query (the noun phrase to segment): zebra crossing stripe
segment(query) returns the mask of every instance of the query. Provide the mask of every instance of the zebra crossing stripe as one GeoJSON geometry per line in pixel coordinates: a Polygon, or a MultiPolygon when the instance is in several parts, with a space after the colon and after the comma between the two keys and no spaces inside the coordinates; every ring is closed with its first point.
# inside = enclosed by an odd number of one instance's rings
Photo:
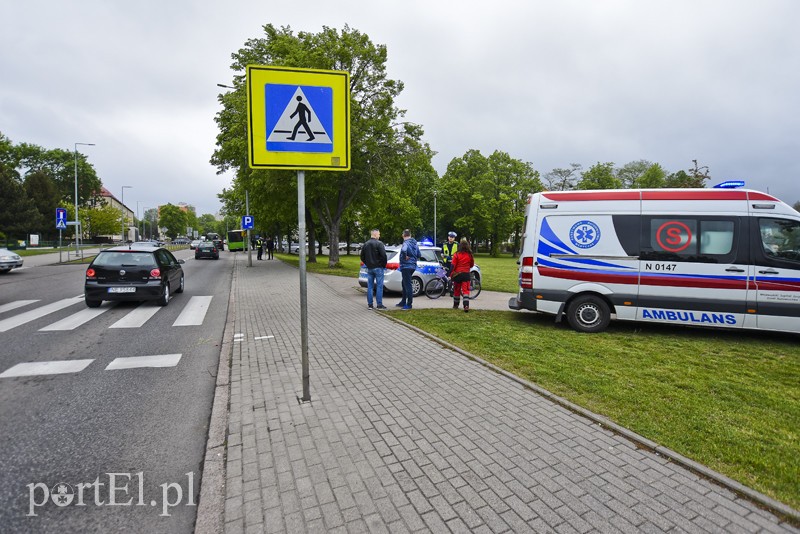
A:
{"type": "Polygon", "coordinates": [[[20,377],[31,376],[76,373],[81,371],[94,361],[93,359],[83,359],[81,360],[49,361],[37,362],[28,362],[20,363],[0,374],[0,378],[20,377]]]}
{"type": "Polygon", "coordinates": [[[35,320],[47,315],[78,303],[84,300],[83,294],[81,296],[68,298],[40,307],[10,318],[0,321],[0,332],[4,332],[16,327],[35,320]]]}
{"type": "Polygon", "coordinates": [[[1,313],[25,306],[32,303],[38,302],[38,298],[37,300],[24,300],[14,301],[0,306],[0,313],[1,313]]]}
{"type": "Polygon", "coordinates": [[[114,359],[104,370],[116,370],[138,368],[154,368],[173,367],[177,365],[183,354],[167,354],[165,355],[139,356],[137,357],[122,357],[114,359]]]}
{"type": "Polygon", "coordinates": [[[144,303],[139,306],[127,314],[121,319],[109,327],[112,328],[137,328],[143,326],[145,322],[158,312],[161,308],[150,303],[144,303]]]}
{"type": "Polygon", "coordinates": [[[175,321],[172,326],[185,326],[202,325],[204,319],[213,296],[193,296],[189,301],[175,321]]]}
{"type": "Polygon", "coordinates": [[[63,331],[72,330],[83,324],[108,311],[112,307],[104,307],[91,309],[91,308],[84,309],[57,322],[42,328],[38,331],[63,331]]]}

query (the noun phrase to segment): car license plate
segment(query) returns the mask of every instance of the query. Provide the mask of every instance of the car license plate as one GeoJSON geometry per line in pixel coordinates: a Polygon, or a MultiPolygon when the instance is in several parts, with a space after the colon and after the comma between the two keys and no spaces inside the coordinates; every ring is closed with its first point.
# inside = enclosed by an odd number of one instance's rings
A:
{"type": "Polygon", "coordinates": [[[108,288],[108,292],[111,293],[135,293],[136,289],[135,287],[110,287],[112,288],[108,288]]]}

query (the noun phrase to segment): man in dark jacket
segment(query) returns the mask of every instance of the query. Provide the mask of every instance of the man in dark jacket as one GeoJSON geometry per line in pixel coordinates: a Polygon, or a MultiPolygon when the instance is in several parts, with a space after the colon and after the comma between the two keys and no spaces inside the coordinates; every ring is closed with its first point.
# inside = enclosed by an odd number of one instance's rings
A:
{"type": "Polygon", "coordinates": [[[375,290],[378,310],[385,310],[382,300],[383,296],[383,288],[384,270],[387,264],[387,256],[384,244],[379,240],[380,236],[380,231],[374,228],[371,232],[371,238],[364,245],[361,250],[360,255],[361,260],[367,268],[367,295],[368,309],[373,311],[373,290],[375,290]]]}

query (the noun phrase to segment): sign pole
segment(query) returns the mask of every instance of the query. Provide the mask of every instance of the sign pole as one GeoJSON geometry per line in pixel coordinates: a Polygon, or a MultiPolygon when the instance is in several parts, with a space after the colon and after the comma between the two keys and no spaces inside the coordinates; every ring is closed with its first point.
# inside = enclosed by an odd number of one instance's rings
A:
{"type": "Polygon", "coordinates": [[[305,174],[303,170],[298,170],[297,175],[298,205],[299,258],[300,288],[301,332],[302,368],[303,395],[300,401],[307,402],[311,400],[310,393],[310,379],[308,353],[308,320],[307,297],[306,256],[306,235],[305,212],[305,174]]]}
{"type": "Polygon", "coordinates": [[[62,231],[63,230],[59,229],[59,263],[62,263],[62,231]]]}
{"type": "MultiPolygon", "coordinates": [[[[247,239],[248,261],[248,267],[252,267],[252,246],[251,235],[251,231],[248,227],[247,232],[247,239]]],[[[249,205],[249,193],[246,189],[246,214],[248,215],[250,214],[249,205]]]]}

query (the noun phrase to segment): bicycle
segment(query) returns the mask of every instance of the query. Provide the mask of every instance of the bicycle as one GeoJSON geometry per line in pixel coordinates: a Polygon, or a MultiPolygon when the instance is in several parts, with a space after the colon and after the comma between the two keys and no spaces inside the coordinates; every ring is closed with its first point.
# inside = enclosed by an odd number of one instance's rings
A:
{"type": "MultiPolygon", "coordinates": [[[[424,291],[427,297],[432,299],[436,299],[448,292],[452,294],[453,288],[451,278],[447,275],[447,271],[443,267],[439,267],[436,272],[436,277],[430,280],[426,283],[424,291]]],[[[481,284],[480,279],[476,278],[473,272],[471,273],[470,288],[470,300],[477,298],[481,291],[481,284]]]]}

